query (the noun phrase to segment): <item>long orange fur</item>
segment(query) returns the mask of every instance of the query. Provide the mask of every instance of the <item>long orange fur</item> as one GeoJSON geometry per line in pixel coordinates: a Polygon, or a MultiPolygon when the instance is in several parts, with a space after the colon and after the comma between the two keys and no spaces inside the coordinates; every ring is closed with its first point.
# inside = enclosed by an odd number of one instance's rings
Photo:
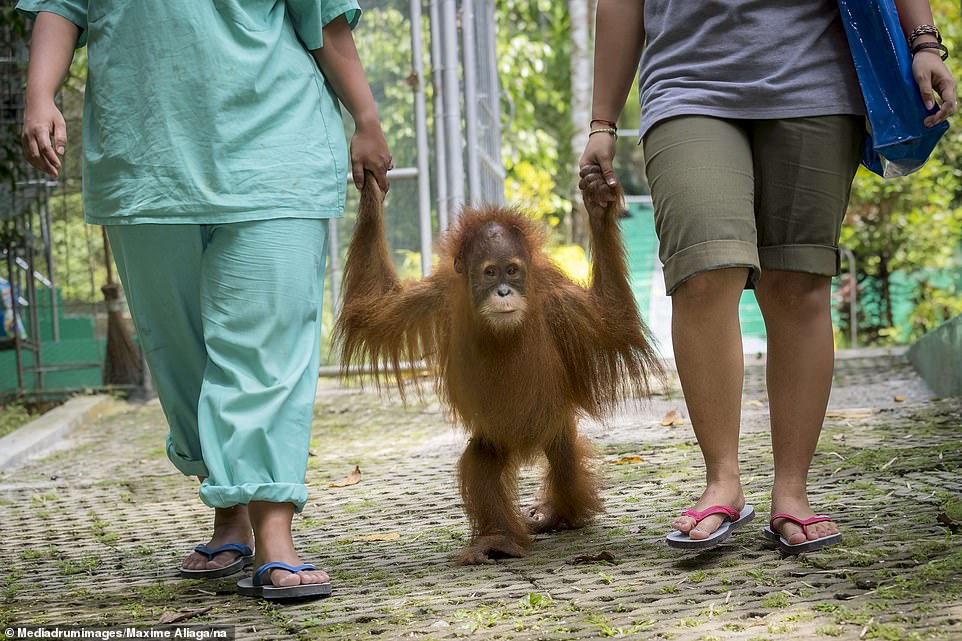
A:
{"type": "Polygon", "coordinates": [[[515,209],[495,207],[465,208],[455,225],[443,236],[437,270],[422,280],[401,284],[391,261],[383,231],[383,197],[370,177],[362,191],[356,227],[345,267],[343,308],[335,327],[335,341],[345,373],[361,363],[373,367],[377,379],[393,379],[403,396],[406,390],[400,364],[424,359],[432,367],[439,395],[472,437],[459,463],[460,490],[473,531],[473,541],[457,557],[461,563],[487,563],[492,555],[523,556],[530,543],[529,533],[585,525],[602,508],[597,479],[590,465],[591,447],[577,432],[578,416],[605,417],[620,400],[649,395],[649,379],[660,372],[648,331],[640,316],[628,282],[626,257],[617,224],[620,202],[589,215],[593,264],[592,284],[587,289],[572,282],[543,253],[544,236],[532,221],[515,209]],[[457,271],[454,263],[469,252],[481,231],[492,222],[520,232],[529,258],[527,311],[519,331],[505,337],[489,330],[474,311],[466,275],[457,271]],[[516,479],[519,466],[542,453],[549,463],[539,503],[524,519],[516,505],[516,479]]]}

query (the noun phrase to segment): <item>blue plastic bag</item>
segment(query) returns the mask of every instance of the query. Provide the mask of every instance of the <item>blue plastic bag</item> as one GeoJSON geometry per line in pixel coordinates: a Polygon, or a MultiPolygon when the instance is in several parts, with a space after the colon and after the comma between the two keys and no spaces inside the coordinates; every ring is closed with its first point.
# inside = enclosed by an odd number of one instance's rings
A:
{"type": "Polygon", "coordinates": [[[948,123],[942,123],[930,129],[922,123],[927,116],[937,112],[938,108],[926,109],[912,71],[912,57],[899,22],[894,0],[839,0],[839,7],[865,103],[869,129],[862,164],[875,173],[887,178],[907,175],[921,168],[948,127],[948,123]]]}

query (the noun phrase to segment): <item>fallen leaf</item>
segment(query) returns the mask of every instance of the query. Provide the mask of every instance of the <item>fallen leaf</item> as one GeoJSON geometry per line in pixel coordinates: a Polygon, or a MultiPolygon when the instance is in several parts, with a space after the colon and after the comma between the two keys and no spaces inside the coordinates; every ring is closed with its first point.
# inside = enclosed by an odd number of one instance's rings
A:
{"type": "Polygon", "coordinates": [[[612,464],[617,465],[640,463],[644,462],[644,460],[641,456],[635,455],[627,455],[619,458],[619,459],[612,461],[612,464]]]}
{"type": "Polygon", "coordinates": [[[613,562],[616,558],[609,552],[605,550],[595,555],[582,555],[573,559],[572,564],[583,564],[601,562],[613,562]]]}
{"type": "Polygon", "coordinates": [[[939,523],[948,527],[953,534],[959,533],[960,529],[962,529],[962,523],[952,519],[949,515],[944,512],[938,514],[937,519],[939,523]]]}
{"type": "Polygon", "coordinates": [[[390,532],[390,533],[363,535],[354,538],[357,541],[392,541],[400,539],[400,533],[396,532],[390,532]]]}
{"type": "Polygon", "coordinates": [[[763,401],[753,399],[748,401],[747,400],[746,405],[754,407],[763,407],[764,405],[763,401]]]}
{"type": "Polygon", "coordinates": [[[350,486],[359,483],[361,480],[361,471],[358,465],[356,466],[353,472],[342,480],[329,484],[328,487],[333,487],[333,488],[350,486]]]}
{"type": "Polygon", "coordinates": [[[894,397],[894,401],[897,402],[903,402],[907,399],[906,398],[905,396],[898,395],[894,397]]]}
{"type": "Polygon", "coordinates": [[[205,614],[211,610],[213,606],[210,606],[205,608],[193,610],[181,610],[174,612],[167,612],[162,615],[159,621],[160,624],[169,624],[181,622],[189,619],[195,617],[205,614]]]}
{"type": "Polygon", "coordinates": [[[876,414],[875,410],[869,409],[851,409],[847,410],[830,410],[825,413],[825,418],[836,419],[859,419],[870,418],[876,414]]]}
{"type": "Polygon", "coordinates": [[[663,426],[672,426],[677,419],[677,409],[673,409],[665,414],[660,423],[663,426]]]}

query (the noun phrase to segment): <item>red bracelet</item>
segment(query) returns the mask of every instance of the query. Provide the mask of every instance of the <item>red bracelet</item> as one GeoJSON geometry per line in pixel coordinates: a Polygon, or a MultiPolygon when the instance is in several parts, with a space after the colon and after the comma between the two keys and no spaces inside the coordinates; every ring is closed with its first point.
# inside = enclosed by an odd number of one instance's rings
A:
{"type": "Polygon", "coordinates": [[[606,125],[611,128],[617,128],[616,122],[604,119],[594,118],[590,121],[590,125],[591,125],[597,122],[602,123],[606,125]]]}

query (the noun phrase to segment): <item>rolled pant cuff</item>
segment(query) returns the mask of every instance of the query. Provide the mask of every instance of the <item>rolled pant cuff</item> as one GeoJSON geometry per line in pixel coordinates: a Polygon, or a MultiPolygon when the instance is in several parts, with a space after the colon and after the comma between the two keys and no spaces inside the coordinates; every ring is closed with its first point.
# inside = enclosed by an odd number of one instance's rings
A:
{"type": "Polygon", "coordinates": [[[206,477],[210,475],[207,468],[203,460],[197,461],[185,458],[177,453],[172,447],[169,441],[166,448],[168,458],[177,469],[185,475],[190,476],[206,477]]]}
{"type": "Polygon", "coordinates": [[[308,496],[306,486],[302,484],[282,483],[246,484],[235,486],[212,486],[205,481],[200,488],[200,498],[208,506],[214,508],[227,508],[239,505],[245,505],[253,501],[259,501],[281,503],[292,503],[298,513],[302,511],[307,501],[308,496]]]}
{"type": "Polygon", "coordinates": [[[667,295],[671,295],[684,282],[702,272],[734,267],[749,267],[749,281],[753,283],[758,277],[760,270],[758,249],[755,244],[740,240],[710,240],[690,246],[674,254],[665,261],[663,270],[667,295]]]}
{"type": "Polygon", "coordinates": [[[840,272],[840,255],[837,247],[822,245],[795,245],[762,246],[758,248],[759,259],[763,270],[799,272],[832,277],[837,276],[840,272]]]}

